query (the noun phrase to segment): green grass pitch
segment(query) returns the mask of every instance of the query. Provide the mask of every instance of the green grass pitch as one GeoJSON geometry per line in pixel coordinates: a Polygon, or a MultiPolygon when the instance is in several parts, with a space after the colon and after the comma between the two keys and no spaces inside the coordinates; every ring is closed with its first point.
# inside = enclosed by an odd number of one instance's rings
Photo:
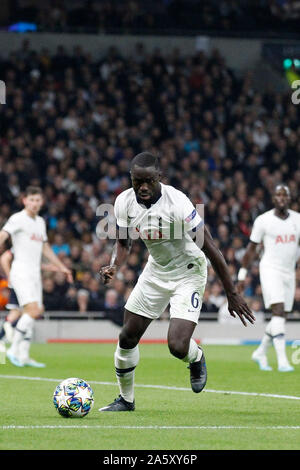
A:
{"type": "MultiPolygon", "coordinates": [[[[300,366],[296,365],[294,373],[279,373],[276,369],[275,355],[272,349],[270,363],[275,369],[271,372],[261,372],[250,359],[253,346],[204,346],[208,370],[208,381],[205,391],[195,395],[190,389],[187,365],[171,356],[166,345],[140,345],[140,362],[136,370],[136,411],[128,413],[99,413],[98,408],[106,405],[119,395],[115,379],[113,360],[115,345],[107,344],[34,344],[32,348],[32,357],[47,364],[46,369],[18,368],[8,363],[0,366],[0,387],[2,402],[0,424],[0,449],[42,450],[101,450],[134,450],[139,449],[156,450],[249,449],[300,449],[300,422],[299,411],[300,401],[292,398],[252,395],[247,393],[300,397],[300,366]],[[81,419],[65,419],[59,416],[52,403],[53,392],[59,381],[69,377],[79,377],[89,382],[94,390],[95,404],[90,414],[81,419]],[[222,391],[247,392],[243,394],[229,394],[222,391]],[[26,380],[22,377],[33,378],[37,380],[26,380]]],[[[288,347],[288,356],[293,353],[288,347]]]]}

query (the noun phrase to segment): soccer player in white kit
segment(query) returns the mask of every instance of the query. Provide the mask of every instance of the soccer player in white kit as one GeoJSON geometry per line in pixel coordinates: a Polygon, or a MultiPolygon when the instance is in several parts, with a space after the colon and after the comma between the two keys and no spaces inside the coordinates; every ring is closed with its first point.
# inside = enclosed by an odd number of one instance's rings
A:
{"type": "Polygon", "coordinates": [[[263,244],[264,252],[259,265],[260,279],[265,308],[271,309],[272,317],[267,326],[260,345],[253,353],[252,358],[259,366],[261,370],[268,371],[272,370],[268,363],[267,356],[267,350],[272,341],[276,352],[279,372],[290,372],[295,370],[290,364],[286,355],[285,338],[285,331],[286,313],[291,311],[294,303],[295,283],[295,267],[297,259],[297,253],[300,237],[300,214],[288,208],[290,203],[290,193],[287,186],[280,184],[275,189],[273,196],[274,208],[259,216],[255,219],[249,243],[241,263],[241,268],[238,274],[238,288],[241,293],[243,289],[248,267],[255,258],[258,244],[263,244]]]}
{"type": "MultiPolygon", "coordinates": [[[[0,328],[0,343],[2,342],[4,347],[3,337],[5,337],[7,342],[11,343],[13,338],[14,333],[14,329],[22,313],[22,309],[19,305],[17,297],[15,291],[11,287],[9,282],[8,288],[9,286],[10,291],[8,303],[6,304],[6,308],[9,312],[4,322],[0,328]]],[[[1,255],[0,259],[0,263],[3,270],[6,275],[8,282],[10,278],[10,272],[13,259],[13,249],[8,249],[1,255]]],[[[59,269],[51,263],[41,264],[41,271],[59,272],[59,269]]]]}
{"type": "Polygon", "coordinates": [[[114,276],[118,267],[125,262],[130,249],[127,232],[138,232],[149,251],[149,259],[125,305],[124,321],[114,358],[117,378],[121,394],[114,402],[98,411],[131,411],[135,410],[134,389],[134,372],[139,360],[138,342],[153,319],[159,318],[170,302],[170,321],[168,333],[168,344],[171,354],[189,364],[191,388],[196,393],[201,392],[205,386],[207,377],[205,360],[203,351],[192,338],[200,313],[207,275],[207,264],[205,255],[209,258],[223,285],[228,298],[229,311],[232,316],[238,315],[246,327],[246,319],[253,324],[255,318],[242,297],[236,292],[223,256],[216,247],[199,214],[186,195],[173,187],[161,183],[157,158],[147,151],[135,156],[131,164],[131,172],[132,188],[124,191],[116,198],[114,209],[119,232],[110,266],[103,267],[100,272],[104,283],[108,283],[114,276]],[[202,231],[203,237],[196,236],[202,231]]]}
{"type": "Polygon", "coordinates": [[[69,282],[72,282],[72,275],[70,270],[66,268],[52,250],[47,240],[46,227],[44,219],[38,215],[43,203],[42,189],[30,185],[25,192],[25,196],[23,199],[24,209],[10,217],[0,232],[0,247],[10,235],[13,248],[14,256],[10,272],[10,283],[16,294],[20,306],[23,310],[23,313],[17,324],[11,347],[7,352],[8,359],[15,365],[19,367],[27,366],[38,367],[44,367],[45,365],[34,360],[29,357],[29,352],[35,320],[41,315],[44,309],[42,298],[41,261],[43,255],[60,271],[66,274],[69,282]]]}

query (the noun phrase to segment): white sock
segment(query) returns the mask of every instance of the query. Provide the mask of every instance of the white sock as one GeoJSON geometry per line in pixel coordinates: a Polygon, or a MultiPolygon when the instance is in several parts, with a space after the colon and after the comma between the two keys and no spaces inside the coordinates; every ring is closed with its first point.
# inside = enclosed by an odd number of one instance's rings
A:
{"type": "Polygon", "coordinates": [[[139,361],[139,350],[138,345],[132,349],[121,349],[118,342],[117,348],[115,352],[114,358],[115,362],[116,374],[121,396],[127,401],[132,403],[134,400],[134,380],[135,368],[139,361]]]}
{"type": "Polygon", "coordinates": [[[198,346],[195,340],[191,338],[190,342],[188,354],[182,359],[184,363],[185,362],[192,363],[200,360],[202,356],[202,351],[198,346]]]}
{"type": "Polygon", "coordinates": [[[6,338],[8,342],[12,343],[12,341],[14,333],[14,329],[11,322],[7,321],[5,321],[2,326],[4,330],[6,338]]]}
{"type": "Polygon", "coordinates": [[[21,362],[27,362],[29,359],[29,351],[31,343],[31,338],[25,338],[20,342],[19,349],[19,353],[18,358],[19,358],[21,362]]]}
{"type": "Polygon", "coordinates": [[[13,339],[10,349],[11,354],[17,357],[18,357],[20,352],[19,350],[20,344],[24,339],[24,337],[28,336],[31,337],[32,332],[34,323],[34,319],[29,315],[25,312],[20,318],[17,324],[15,329],[15,333],[13,339]]]}
{"type": "Polygon", "coordinates": [[[285,332],[285,318],[280,316],[273,316],[269,324],[269,331],[273,339],[273,343],[277,357],[278,367],[288,366],[289,362],[286,355],[285,332]]]}
{"type": "Polygon", "coordinates": [[[19,353],[18,357],[21,362],[25,363],[29,361],[29,353],[32,337],[33,332],[33,328],[29,330],[28,329],[26,334],[23,338],[19,345],[19,353]]]}
{"type": "Polygon", "coordinates": [[[255,353],[256,354],[259,356],[266,356],[268,348],[272,343],[272,339],[270,335],[270,334],[267,333],[267,329],[266,332],[263,337],[259,346],[256,350],[255,353]]]}
{"type": "Polygon", "coordinates": [[[24,333],[19,332],[16,328],[15,331],[13,339],[10,347],[8,351],[14,356],[18,356],[19,349],[19,345],[22,340],[24,336],[24,333]]]}

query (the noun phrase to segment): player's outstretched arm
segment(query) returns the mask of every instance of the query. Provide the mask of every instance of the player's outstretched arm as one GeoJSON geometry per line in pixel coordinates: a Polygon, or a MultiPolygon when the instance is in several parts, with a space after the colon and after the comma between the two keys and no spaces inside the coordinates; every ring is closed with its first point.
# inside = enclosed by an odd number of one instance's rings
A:
{"type": "Polygon", "coordinates": [[[58,268],[58,271],[63,273],[66,274],[68,282],[73,284],[73,278],[72,273],[59,259],[55,254],[47,241],[43,245],[43,254],[50,262],[51,263],[58,268]]]}
{"type": "Polygon", "coordinates": [[[1,265],[6,276],[9,281],[9,279],[11,265],[13,257],[11,250],[7,250],[1,255],[0,259],[1,265]]]}
{"type": "Polygon", "coordinates": [[[51,263],[44,263],[42,264],[41,265],[41,269],[42,271],[53,272],[60,272],[60,269],[58,267],[51,263]]]}
{"type": "Polygon", "coordinates": [[[208,230],[204,226],[204,242],[202,250],[210,261],[216,273],[222,282],[228,301],[228,309],[231,316],[236,317],[237,314],[244,325],[247,326],[245,319],[254,324],[255,318],[247,304],[241,295],[236,290],[231,278],[228,267],[222,254],[215,245],[211,235],[208,230]]]}
{"type": "Polygon", "coordinates": [[[244,289],[246,276],[247,276],[247,270],[248,268],[255,258],[257,253],[257,246],[258,244],[251,241],[249,241],[244,255],[241,262],[241,267],[238,273],[238,281],[237,288],[238,292],[242,293],[244,289]]]}
{"type": "Polygon", "coordinates": [[[118,268],[123,265],[126,261],[131,249],[131,242],[127,239],[117,239],[113,249],[110,264],[109,266],[105,266],[100,269],[100,273],[103,283],[106,284],[110,282],[114,276],[118,268]]]}
{"type": "Polygon", "coordinates": [[[4,230],[1,230],[0,233],[0,248],[8,238],[9,237],[9,233],[4,230]]]}

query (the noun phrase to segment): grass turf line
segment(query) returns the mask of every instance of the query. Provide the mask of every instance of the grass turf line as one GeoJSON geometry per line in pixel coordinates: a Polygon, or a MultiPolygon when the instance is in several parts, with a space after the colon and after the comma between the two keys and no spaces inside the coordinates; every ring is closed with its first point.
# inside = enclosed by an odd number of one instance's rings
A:
{"type": "MultiPolygon", "coordinates": [[[[151,450],[166,449],[174,450],[179,449],[299,449],[299,419],[296,412],[297,403],[287,400],[276,400],[264,397],[207,393],[196,394],[169,389],[165,390],[136,387],[136,411],[132,413],[99,413],[98,408],[111,402],[118,394],[118,386],[94,384],[95,406],[88,416],[79,420],[65,420],[58,415],[52,403],[52,396],[56,383],[38,381],[0,380],[0,390],[5,399],[5,406],[1,416],[1,426],[26,426],[25,429],[0,428],[0,449],[147,449],[151,450]],[[51,428],[26,428],[30,426],[55,426],[51,428]],[[77,426],[73,428],[56,428],[59,426],[77,426]]],[[[299,368],[293,374],[281,374],[275,370],[269,373],[262,373],[250,359],[254,347],[238,346],[205,346],[208,370],[207,389],[292,395],[298,396],[299,368]]],[[[32,346],[32,356],[46,363],[48,368],[38,371],[39,377],[79,377],[89,381],[115,383],[113,356],[115,345],[77,345],[48,344],[32,346]]],[[[189,373],[185,364],[171,357],[166,345],[140,345],[141,359],[136,371],[136,383],[189,388],[189,373]]],[[[37,376],[37,370],[30,368],[18,369],[10,364],[0,366],[0,374],[12,375],[37,376]]],[[[271,364],[276,367],[275,356],[272,350],[271,364]]]]}

